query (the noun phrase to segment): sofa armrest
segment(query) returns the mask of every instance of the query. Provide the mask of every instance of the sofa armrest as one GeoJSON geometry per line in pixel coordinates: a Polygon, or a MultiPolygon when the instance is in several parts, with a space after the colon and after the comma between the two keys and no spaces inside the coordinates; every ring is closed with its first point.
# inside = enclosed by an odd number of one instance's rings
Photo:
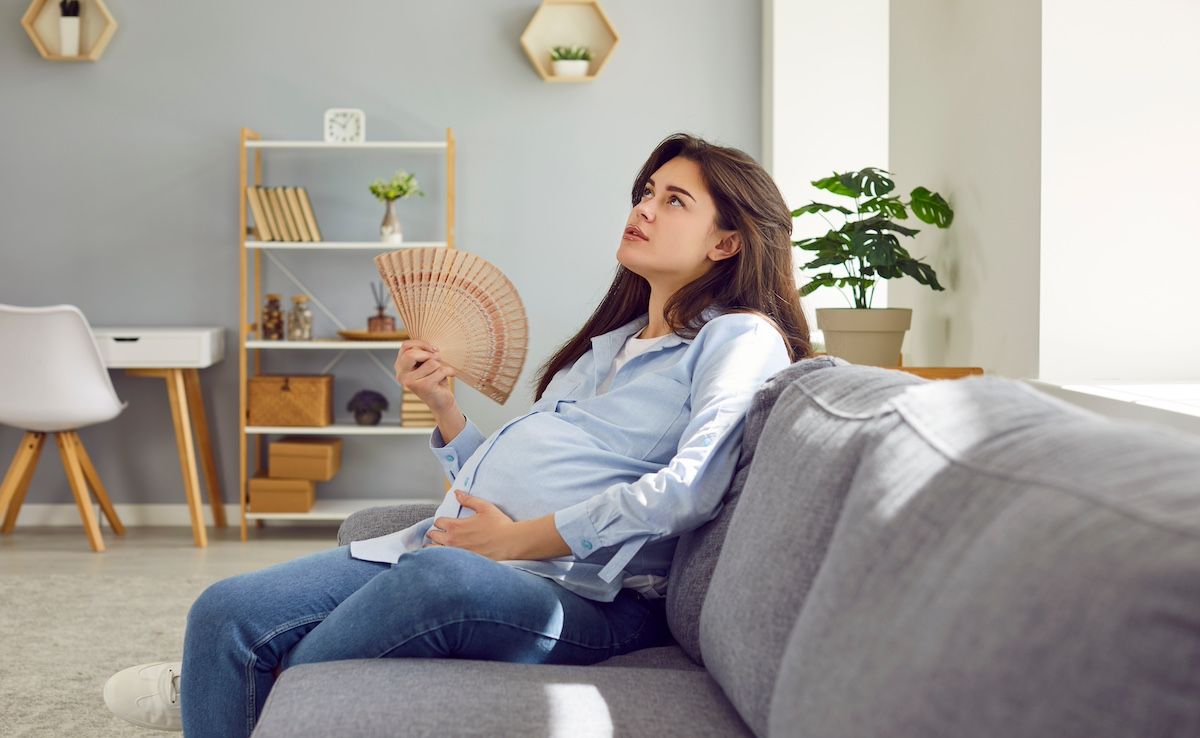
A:
{"type": "Polygon", "coordinates": [[[434,515],[438,505],[433,503],[410,503],[406,504],[372,507],[354,512],[344,520],[338,531],[338,545],[346,545],[353,541],[375,537],[401,530],[434,515]]]}

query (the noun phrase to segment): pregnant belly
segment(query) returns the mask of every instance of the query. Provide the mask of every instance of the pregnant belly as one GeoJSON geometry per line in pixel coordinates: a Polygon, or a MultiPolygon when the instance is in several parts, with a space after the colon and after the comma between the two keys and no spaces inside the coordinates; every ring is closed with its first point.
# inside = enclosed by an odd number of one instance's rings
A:
{"type": "MultiPolygon", "coordinates": [[[[513,520],[524,520],[538,518],[593,496],[616,484],[634,481],[647,472],[658,470],[654,464],[620,455],[608,449],[581,429],[552,412],[539,412],[521,419],[504,429],[478,465],[470,493],[494,503],[513,520]]],[[[459,507],[449,494],[446,500],[454,505],[448,511],[452,517],[459,507]]],[[[460,519],[474,514],[464,508],[460,519]]]]}

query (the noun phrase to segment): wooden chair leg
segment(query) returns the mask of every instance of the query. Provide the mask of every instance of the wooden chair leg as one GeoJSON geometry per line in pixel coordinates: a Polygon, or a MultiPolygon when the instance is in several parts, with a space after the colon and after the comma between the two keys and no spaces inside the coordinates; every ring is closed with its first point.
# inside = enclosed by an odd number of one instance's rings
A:
{"type": "Polygon", "coordinates": [[[118,516],[80,437],[76,431],[71,431],[68,436],[74,446],[81,464],[84,475],[104,514],[115,534],[124,535],[125,529],[118,516]]]}
{"type": "Polygon", "coordinates": [[[197,444],[207,486],[215,527],[227,527],[217,468],[214,459],[211,438],[204,406],[198,370],[190,368],[183,370],[188,404],[195,430],[194,436],[197,444]]]}
{"type": "Polygon", "coordinates": [[[0,531],[6,534],[12,532],[16,519],[35,469],[45,438],[45,433],[27,431],[22,439],[12,462],[0,486],[0,512],[5,512],[4,523],[0,531]]]}
{"type": "Polygon", "coordinates": [[[74,445],[70,440],[67,432],[57,432],[55,437],[67,477],[74,494],[88,540],[93,550],[97,552],[103,552],[105,548],[97,520],[91,506],[87,483],[74,445]]]}

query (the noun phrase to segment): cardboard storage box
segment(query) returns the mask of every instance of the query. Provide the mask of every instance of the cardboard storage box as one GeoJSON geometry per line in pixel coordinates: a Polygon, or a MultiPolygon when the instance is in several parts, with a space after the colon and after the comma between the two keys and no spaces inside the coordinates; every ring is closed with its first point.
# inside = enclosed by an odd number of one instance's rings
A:
{"type": "Polygon", "coordinates": [[[342,438],[287,437],[269,444],[268,463],[269,477],[324,481],[332,479],[340,468],[342,448],[342,438]]]}
{"type": "Polygon", "coordinates": [[[275,479],[262,476],[255,476],[249,480],[249,506],[251,512],[261,513],[310,512],[315,500],[315,481],[299,479],[275,479]]]}
{"type": "Polygon", "coordinates": [[[250,377],[248,381],[248,424],[252,426],[302,426],[319,427],[331,425],[333,421],[333,375],[263,375],[250,377]]]}

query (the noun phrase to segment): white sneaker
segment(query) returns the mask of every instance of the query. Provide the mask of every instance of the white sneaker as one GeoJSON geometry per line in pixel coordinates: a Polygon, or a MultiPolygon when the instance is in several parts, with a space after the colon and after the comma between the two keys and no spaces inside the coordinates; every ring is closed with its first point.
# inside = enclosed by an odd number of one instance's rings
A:
{"type": "Polygon", "coordinates": [[[171,731],[182,731],[180,700],[180,684],[181,662],[156,662],[127,668],[111,676],[104,685],[103,695],[106,706],[117,716],[133,724],[147,728],[171,731]]]}

